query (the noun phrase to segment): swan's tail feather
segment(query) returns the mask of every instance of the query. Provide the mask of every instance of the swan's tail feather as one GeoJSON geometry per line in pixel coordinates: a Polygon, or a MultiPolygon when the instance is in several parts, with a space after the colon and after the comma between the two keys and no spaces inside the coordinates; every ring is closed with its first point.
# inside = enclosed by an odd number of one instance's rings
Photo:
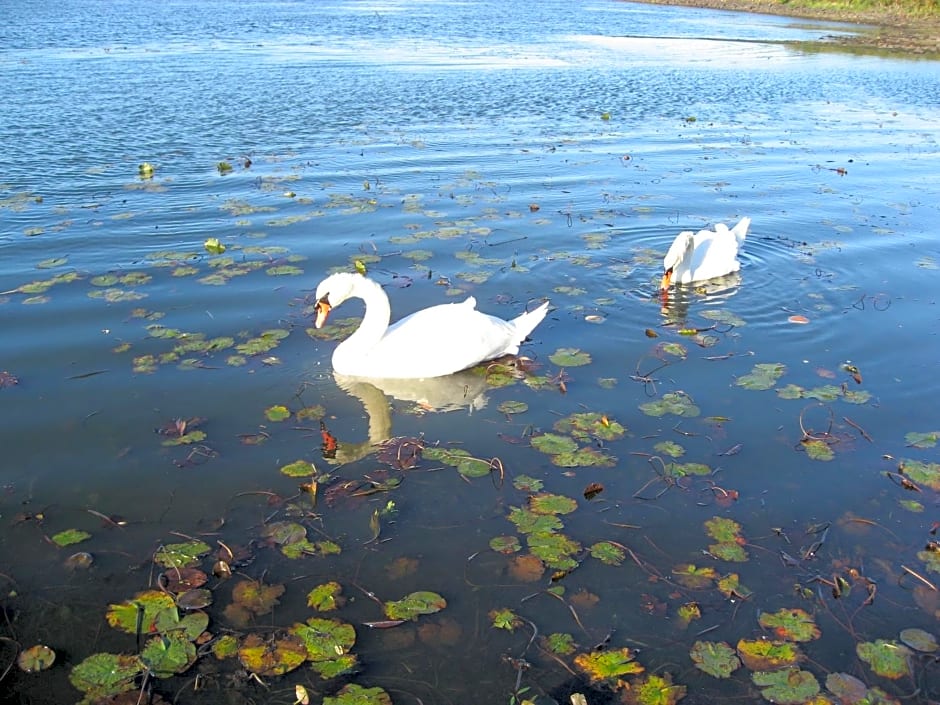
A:
{"type": "Polygon", "coordinates": [[[545,317],[548,311],[549,302],[545,301],[537,308],[522,314],[512,320],[511,323],[515,331],[515,346],[518,347],[541,322],[545,317]]]}
{"type": "Polygon", "coordinates": [[[737,241],[740,245],[745,240],[751,221],[751,217],[744,216],[740,220],[731,230],[734,234],[737,241]]]}

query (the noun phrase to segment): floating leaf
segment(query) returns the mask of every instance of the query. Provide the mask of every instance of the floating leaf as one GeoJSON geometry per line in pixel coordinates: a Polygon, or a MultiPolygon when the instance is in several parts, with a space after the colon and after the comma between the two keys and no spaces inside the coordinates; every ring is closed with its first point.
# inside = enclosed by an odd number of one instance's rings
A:
{"type": "Polygon", "coordinates": [[[322,612],[335,610],[343,606],[346,601],[342,594],[342,587],[338,582],[330,581],[330,582],[318,585],[309,592],[307,596],[307,605],[312,608],[322,612]]]}
{"type": "Polygon", "coordinates": [[[575,643],[571,634],[565,633],[552,633],[547,636],[545,641],[549,651],[556,654],[563,655],[568,655],[574,652],[575,648],[575,643]]]}
{"type": "Polygon", "coordinates": [[[575,367],[591,364],[591,357],[588,353],[576,348],[558,348],[549,358],[552,363],[561,367],[575,367]]]}
{"type": "Polygon", "coordinates": [[[170,595],[164,592],[156,590],[149,590],[138,593],[133,599],[117,604],[111,604],[106,614],[106,618],[110,626],[130,634],[144,633],[148,634],[160,631],[158,624],[164,612],[169,613],[171,622],[178,622],[178,615],[174,598],[170,595]]]}
{"type": "Polygon", "coordinates": [[[422,615],[433,614],[445,608],[447,604],[445,599],[437,593],[425,591],[412,592],[400,600],[386,602],[384,608],[386,616],[391,619],[413,620],[422,615]]]}
{"type": "Polygon", "coordinates": [[[917,628],[909,628],[901,631],[899,636],[902,643],[915,650],[925,653],[933,653],[940,649],[936,636],[924,630],[917,628]]]}
{"type": "Polygon", "coordinates": [[[303,460],[298,460],[281,467],[280,472],[289,477],[306,477],[315,476],[317,473],[316,467],[310,462],[303,460]]]}
{"type": "Polygon", "coordinates": [[[265,415],[268,420],[274,422],[279,422],[290,418],[290,411],[284,405],[275,405],[265,409],[265,415]]]}
{"type": "Polygon", "coordinates": [[[595,543],[588,548],[592,557],[608,565],[620,565],[623,561],[625,557],[625,552],[623,548],[609,541],[603,541],[595,543]]]}
{"type": "Polygon", "coordinates": [[[260,676],[279,676],[298,668],[307,659],[308,653],[303,641],[297,636],[292,633],[285,635],[265,638],[258,634],[251,634],[245,637],[239,646],[238,653],[239,661],[247,670],[260,676]]]}
{"type": "Polygon", "coordinates": [[[541,579],[545,571],[545,565],[541,559],[535,555],[531,554],[521,554],[513,557],[507,567],[512,578],[520,582],[535,582],[541,579]]]}
{"type": "Polygon", "coordinates": [[[698,567],[693,564],[681,564],[676,566],[672,569],[672,573],[681,585],[691,589],[700,589],[710,587],[719,577],[717,571],[710,567],[698,567]]]}
{"type": "Polygon", "coordinates": [[[356,634],[353,626],[340,620],[311,617],[304,623],[295,623],[289,632],[300,639],[306,650],[306,658],[313,662],[322,662],[331,661],[339,656],[347,655],[355,644],[356,634]]]}
{"type": "Polygon", "coordinates": [[[528,535],[527,542],[530,551],[547,565],[558,570],[570,570],[576,567],[578,563],[573,557],[580,552],[581,546],[578,542],[560,533],[545,533],[537,532],[528,535]]]}
{"type": "Polygon", "coordinates": [[[799,642],[804,642],[818,639],[821,634],[811,615],[800,609],[789,609],[785,608],[773,613],[762,613],[759,618],[760,625],[765,628],[773,629],[778,638],[799,642]]]}
{"type": "MultiPolygon", "coordinates": [[[[718,589],[726,598],[739,597],[746,598],[752,594],[752,591],[740,583],[739,575],[735,573],[730,573],[719,580],[717,584],[718,589]]],[[[766,669],[757,669],[761,671],[766,669]]]]}
{"type": "Polygon", "coordinates": [[[577,510],[577,502],[573,499],[565,496],[547,493],[542,493],[530,496],[528,502],[530,510],[537,514],[567,514],[577,510]]]}
{"type": "Polygon", "coordinates": [[[156,636],[148,640],[140,654],[140,661],[158,678],[166,678],[185,672],[196,660],[197,656],[196,647],[183,632],[174,631],[163,635],[156,636]]]}
{"type": "Polygon", "coordinates": [[[490,540],[489,545],[494,551],[505,554],[511,554],[521,550],[521,545],[517,537],[513,536],[497,536],[490,540]]]}
{"type": "MultiPolygon", "coordinates": [[[[826,679],[826,688],[834,695],[838,698],[840,702],[846,705],[859,705],[866,697],[868,692],[868,688],[862,681],[855,677],[844,673],[830,673],[826,679]]],[[[876,701],[870,701],[870,705],[875,705],[876,701]]]]}
{"type": "Polygon", "coordinates": [[[702,671],[717,678],[728,678],[741,664],[734,649],[725,642],[718,642],[696,641],[690,652],[693,663],[702,671]]]}
{"type": "Polygon", "coordinates": [[[20,669],[27,673],[31,673],[45,670],[51,667],[55,661],[56,655],[52,649],[43,645],[35,645],[22,651],[17,658],[17,664],[20,669]]]}
{"type": "Polygon", "coordinates": [[[520,401],[507,400],[502,402],[501,402],[497,408],[501,413],[509,415],[524,413],[529,407],[527,403],[520,401]]]}
{"type": "Polygon", "coordinates": [[[930,432],[910,432],[905,435],[905,440],[908,445],[922,449],[935,447],[940,436],[940,431],[932,431],[930,432]]]}
{"type": "Polygon", "coordinates": [[[105,653],[97,653],[85,659],[74,667],[69,675],[69,680],[74,687],[85,694],[85,701],[92,702],[137,689],[136,678],[142,674],[145,669],[137,656],[105,653]]]}
{"type": "Polygon", "coordinates": [[[737,541],[740,537],[741,525],[735,521],[724,517],[716,516],[704,522],[706,533],[712,538],[720,542],[732,542],[737,541]]]}
{"type": "Polygon", "coordinates": [[[927,486],[936,491],[940,491],[940,463],[923,462],[915,460],[902,459],[899,465],[899,471],[910,480],[918,485],[927,486]]]}
{"type": "Polygon", "coordinates": [[[672,441],[662,441],[654,445],[654,449],[658,454],[676,458],[681,457],[685,452],[684,448],[680,445],[672,441]]]}
{"type": "Polygon", "coordinates": [[[222,636],[213,643],[212,648],[212,653],[217,659],[221,660],[235,656],[238,652],[238,640],[233,634],[227,634],[222,636]]]}
{"type": "Polygon", "coordinates": [[[763,390],[770,389],[775,385],[777,380],[786,372],[786,366],[781,363],[758,363],[753,368],[751,372],[747,374],[737,378],[735,384],[746,389],[757,390],[763,390]]]}
{"type": "Polygon", "coordinates": [[[665,474],[670,477],[677,478],[685,477],[694,475],[701,476],[712,474],[712,469],[707,465],[700,463],[688,462],[690,463],[669,463],[665,468],[665,474]]]}
{"type": "Polygon", "coordinates": [[[526,509],[513,507],[510,511],[508,518],[511,522],[515,524],[520,532],[524,534],[548,532],[555,531],[564,527],[560,519],[553,515],[540,515],[526,509]]]}
{"type": "Polygon", "coordinates": [[[690,418],[700,415],[700,410],[686,394],[680,393],[670,392],[663,395],[661,399],[641,404],[639,407],[644,414],[655,417],[659,417],[669,414],[690,418]]]}
{"type": "Polygon", "coordinates": [[[91,537],[90,533],[76,529],[67,529],[56,534],[52,537],[52,541],[58,546],[63,547],[83,542],[91,537]]]}
{"type": "Polygon", "coordinates": [[[677,609],[678,624],[683,628],[687,627],[690,622],[701,618],[701,609],[697,602],[690,602],[682,605],[677,609]]]}
{"type": "Polygon", "coordinates": [[[590,441],[596,439],[611,441],[622,438],[626,431],[624,427],[614,420],[609,419],[607,415],[595,412],[582,412],[573,414],[556,422],[553,427],[557,432],[569,434],[582,441],[590,441]]]}
{"type": "Polygon", "coordinates": [[[380,687],[365,688],[354,683],[346,684],[335,696],[328,696],[323,698],[323,705],[392,705],[392,701],[388,694],[380,687]]]}
{"type": "Polygon", "coordinates": [[[165,568],[181,568],[195,565],[201,557],[209,553],[211,549],[208,544],[201,541],[194,540],[183,543],[168,544],[158,549],[154,555],[154,562],[165,568]]]}
{"type": "Polygon", "coordinates": [[[259,616],[269,613],[279,602],[279,598],[285,592],[285,587],[280,584],[267,585],[260,581],[250,580],[242,580],[234,585],[232,592],[233,603],[255,615],[259,616]]]}
{"type": "Polygon", "coordinates": [[[748,559],[748,555],[743,546],[736,542],[721,542],[714,544],[710,544],[708,548],[709,554],[720,560],[731,562],[746,562],[748,559]]]}
{"type": "Polygon", "coordinates": [[[810,459],[826,462],[834,459],[834,452],[830,446],[825,441],[818,439],[812,439],[804,438],[800,443],[810,459]]]}
{"type": "Polygon", "coordinates": [[[575,665],[594,683],[608,682],[619,683],[623,676],[640,674],[645,670],[643,666],[634,661],[634,653],[628,648],[620,648],[579,654],[574,660],[575,665]]]}
{"type": "Polygon", "coordinates": [[[524,474],[516,476],[513,480],[513,486],[517,489],[526,492],[537,492],[541,490],[544,483],[538,479],[524,474]]]}
{"type": "Polygon", "coordinates": [[[794,665],[802,658],[798,647],[790,642],[774,641],[763,639],[751,640],[741,639],[737,644],[737,651],[741,660],[748,669],[756,671],[762,670],[767,671],[794,665]]]}
{"type": "Polygon", "coordinates": [[[576,441],[575,441],[568,436],[551,433],[545,433],[540,435],[531,437],[531,446],[542,452],[551,455],[557,455],[563,453],[571,453],[576,451],[579,447],[576,441]]]}
{"type": "Polygon", "coordinates": [[[522,621],[511,609],[503,608],[504,609],[493,610],[488,614],[491,623],[494,628],[503,629],[511,632],[522,625],[522,621]]]}
{"type": "Polygon", "coordinates": [[[856,653],[861,660],[867,663],[875,674],[891,679],[898,679],[902,677],[911,675],[910,660],[912,653],[907,647],[897,642],[879,639],[874,642],[864,642],[856,645],[856,653]]]}
{"type": "Polygon", "coordinates": [[[762,688],[761,693],[766,700],[779,705],[802,705],[819,693],[820,688],[818,682],[813,674],[794,668],[788,668],[776,671],[759,671],[752,673],[751,679],[758,687],[762,688]]]}
{"type": "Polygon", "coordinates": [[[683,685],[674,685],[670,674],[666,673],[662,675],[654,674],[644,675],[632,682],[629,689],[623,692],[623,702],[627,705],[674,705],[686,695],[687,687],[683,685]]]}

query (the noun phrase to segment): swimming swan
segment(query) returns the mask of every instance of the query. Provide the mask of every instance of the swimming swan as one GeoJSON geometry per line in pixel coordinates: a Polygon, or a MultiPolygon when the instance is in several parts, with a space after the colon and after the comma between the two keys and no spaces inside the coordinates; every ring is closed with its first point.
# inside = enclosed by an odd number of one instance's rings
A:
{"type": "Polygon", "coordinates": [[[504,355],[517,353],[520,345],[547,314],[548,302],[509,321],[477,311],[475,298],[469,297],[461,303],[442,304],[419,310],[390,326],[390,305],[388,297],[379,284],[357,273],[336,273],[323,280],[316,289],[316,329],[323,326],[331,310],[350,298],[362,298],[367,306],[359,329],[334,349],[332,360],[334,373],[353,376],[406,379],[429,378],[447,375],[504,355]]]}
{"type": "Polygon", "coordinates": [[[737,256],[739,248],[745,239],[751,221],[750,217],[744,217],[731,229],[721,223],[716,224],[715,230],[701,230],[693,235],[692,231],[683,231],[676,238],[663,260],[664,270],[660,288],[664,292],[672,283],[687,284],[723,276],[739,270],[740,266],[737,256]]]}

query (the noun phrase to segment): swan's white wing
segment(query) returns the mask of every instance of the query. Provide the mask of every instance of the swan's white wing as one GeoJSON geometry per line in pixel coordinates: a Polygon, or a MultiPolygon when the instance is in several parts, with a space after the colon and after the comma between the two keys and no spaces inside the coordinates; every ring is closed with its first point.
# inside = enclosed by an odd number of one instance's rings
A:
{"type": "Polygon", "coordinates": [[[702,281],[722,276],[740,270],[740,264],[737,258],[739,246],[738,240],[733,232],[720,223],[715,231],[701,230],[694,237],[694,247],[688,279],[683,279],[684,282],[702,281]]]}

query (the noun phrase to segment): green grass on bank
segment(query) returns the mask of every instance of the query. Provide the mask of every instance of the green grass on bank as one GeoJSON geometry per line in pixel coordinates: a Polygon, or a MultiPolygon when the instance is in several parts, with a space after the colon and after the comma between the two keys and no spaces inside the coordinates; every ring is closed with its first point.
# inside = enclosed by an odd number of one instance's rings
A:
{"type": "Polygon", "coordinates": [[[778,0],[773,3],[787,9],[804,8],[808,10],[853,14],[898,16],[912,18],[940,18],[940,0],[778,0]]]}

